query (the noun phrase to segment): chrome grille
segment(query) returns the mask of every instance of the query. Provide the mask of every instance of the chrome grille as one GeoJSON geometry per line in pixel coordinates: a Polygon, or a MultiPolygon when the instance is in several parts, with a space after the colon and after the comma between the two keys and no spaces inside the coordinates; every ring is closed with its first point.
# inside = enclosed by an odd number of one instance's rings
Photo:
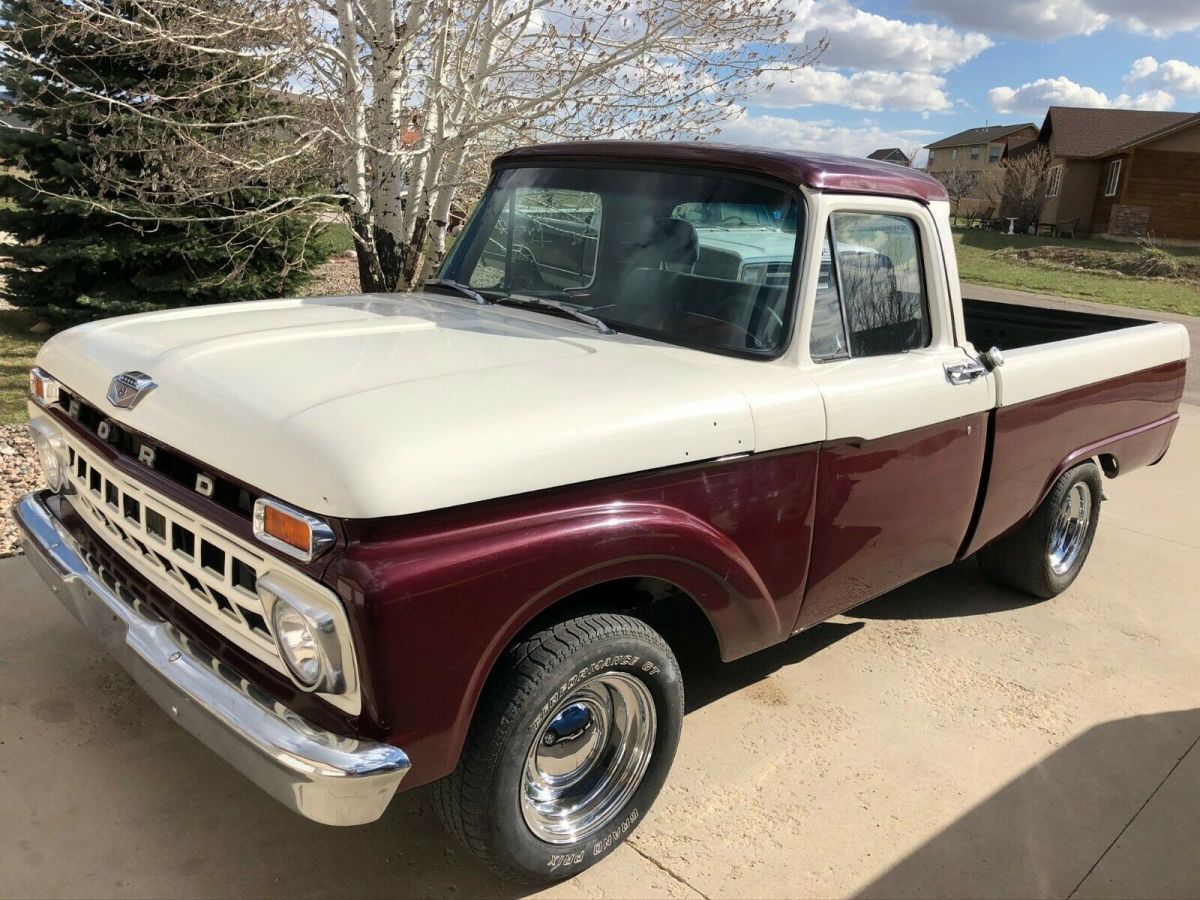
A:
{"type": "Polygon", "coordinates": [[[776,262],[767,264],[765,284],[774,287],[786,287],[790,280],[792,266],[791,262],[776,262]]]}
{"type": "Polygon", "coordinates": [[[81,556],[88,568],[106,585],[141,616],[164,626],[173,640],[193,658],[210,668],[227,682],[260,705],[266,706],[282,717],[292,714],[283,705],[214,656],[171,623],[163,619],[145,599],[137,589],[124,583],[116,573],[93,553],[81,549],[81,556]]]}
{"type": "MultiPolygon", "coordinates": [[[[284,675],[289,675],[271,634],[269,610],[265,609],[256,590],[257,579],[271,569],[288,572],[292,578],[312,582],[285,564],[249,546],[245,542],[115,470],[68,433],[63,434],[68,450],[69,471],[77,508],[101,538],[166,595],[222,635],[284,675]]],[[[326,695],[331,703],[353,714],[360,708],[356,690],[343,695],[326,695]]]]}

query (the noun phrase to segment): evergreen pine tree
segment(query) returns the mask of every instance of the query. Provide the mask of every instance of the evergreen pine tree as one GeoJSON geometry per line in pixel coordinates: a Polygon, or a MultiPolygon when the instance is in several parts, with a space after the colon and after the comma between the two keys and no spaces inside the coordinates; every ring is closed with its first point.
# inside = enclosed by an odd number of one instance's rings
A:
{"type": "MultiPolygon", "coordinates": [[[[0,196],[11,201],[0,208],[0,231],[10,232],[18,243],[5,249],[12,260],[7,274],[6,299],[68,321],[181,306],[289,295],[310,279],[306,271],[318,258],[320,243],[312,241],[313,219],[297,213],[246,217],[245,212],[271,206],[281,194],[290,196],[310,191],[311,167],[290,170],[296,179],[282,184],[278,178],[232,184],[213,177],[213,191],[196,190],[180,202],[182,179],[201,179],[215,154],[189,159],[190,139],[179,121],[245,122],[269,115],[286,101],[253,78],[259,62],[250,58],[243,78],[228,55],[165,51],[149,41],[144,55],[119,32],[82,18],[69,0],[0,0],[0,81],[11,96],[11,113],[30,127],[0,129],[0,196]]],[[[236,139],[218,136],[234,153],[270,152],[283,136],[276,125],[225,130],[236,139]]],[[[140,14],[131,3],[111,0],[105,10],[123,18],[140,14]]],[[[213,139],[213,130],[198,129],[198,143],[213,139]]]]}

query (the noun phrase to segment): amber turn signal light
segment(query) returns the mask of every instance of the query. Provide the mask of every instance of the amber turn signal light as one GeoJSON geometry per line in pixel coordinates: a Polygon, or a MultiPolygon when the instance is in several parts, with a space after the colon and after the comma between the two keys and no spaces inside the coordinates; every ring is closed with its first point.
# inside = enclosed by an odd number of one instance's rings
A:
{"type": "Polygon", "coordinates": [[[264,511],[264,532],[299,550],[307,552],[310,548],[311,534],[309,525],[305,522],[288,514],[273,506],[267,506],[264,511]]]}
{"type": "Polygon", "coordinates": [[[58,382],[39,368],[34,367],[29,372],[30,394],[40,407],[55,403],[60,399],[58,382]]]}
{"type": "Polygon", "coordinates": [[[261,498],[254,505],[253,528],[255,536],[263,543],[296,558],[309,561],[335,542],[334,532],[326,522],[274,500],[261,498]]]}

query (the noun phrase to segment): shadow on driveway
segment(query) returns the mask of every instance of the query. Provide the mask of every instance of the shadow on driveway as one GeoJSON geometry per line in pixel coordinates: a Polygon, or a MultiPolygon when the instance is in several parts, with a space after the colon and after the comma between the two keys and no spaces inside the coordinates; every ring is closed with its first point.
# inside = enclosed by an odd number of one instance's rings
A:
{"type": "Polygon", "coordinates": [[[1200,709],[1125,718],[1096,726],[1059,748],[942,831],[859,892],[860,897],[1184,897],[1200,895],[1200,756],[1193,752],[1180,764],[1200,735],[1200,709]]]}

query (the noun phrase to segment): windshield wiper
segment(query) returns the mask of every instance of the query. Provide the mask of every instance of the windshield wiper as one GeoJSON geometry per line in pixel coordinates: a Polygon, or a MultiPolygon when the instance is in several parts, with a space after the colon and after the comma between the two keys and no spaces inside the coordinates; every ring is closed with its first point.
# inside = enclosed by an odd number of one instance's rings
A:
{"type": "Polygon", "coordinates": [[[467,286],[453,280],[447,279],[428,279],[423,283],[423,287],[441,287],[450,289],[480,305],[488,305],[493,302],[486,299],[483,295],[467,286]]]}
{"type": "Polygon", "coordinates": [[[617,332],[600,319],[582,312],[568,305],[546,298],[520,294],[510,294],[495,301],[497,304],[528,308],[551,310],[597,328],[601,334],[610,335],[617,332]]]}

